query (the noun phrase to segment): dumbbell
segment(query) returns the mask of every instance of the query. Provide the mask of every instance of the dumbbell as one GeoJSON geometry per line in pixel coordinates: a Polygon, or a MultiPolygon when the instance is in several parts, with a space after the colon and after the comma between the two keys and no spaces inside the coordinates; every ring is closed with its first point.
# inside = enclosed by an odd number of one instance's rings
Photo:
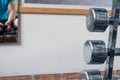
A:
{"type": "Polygon", "coordinates": [[[10,30],[5,32],[5,40],[4,38],[5,42],[11,42],[9,43],[14,42],[12,43],[16,42],[17,42],[17,35],[16,30],[12,27],[11,26],[10,30]]]}
{"type": "Polygon", "coordinates": [[[85,42],[84,46],[83,55],[86,63],[89,64],[103,64],[106,59],[107,55],[107,49],[105,44],[104,41],[100,40],[89,40],[85,42]]]}
{"type": "Polygon", "coordinates": [[[100,8],[90,8],[86,17],[86,21],[87,29],[91,32],[104,32],[107,28],[109,24],[110,20],[109,22],[109,18],[108,11],[106,9],[100,8]]]}
{"type": "MultiPolygon", "coordinates": [[[[106,80],[108,79],[103,78],[103,76],[99,70],[84,70],[80,72],[80,80],[106,80]]],[[[114,76],[113,75],[112,80],[119,80],[120,78],[119,76],[114,76]]]]}
{"type": "Polygon", "coordinates": [[[83,70],[80,74],[80,80],[103,80],[103,78],[99,70],[83,70]]]}
{"type": "MultiPolygon", "coordinates": [[[[89,40],[85,42],[84,46],[83,55],[86,63],[89,64],[103,64],[105,61],[108,55],[109,50],[106,48],[106,43],[105,45],[104,41],[100,40],[89,40]]],[[[115,51],[115,56],[120,56],[120,48],[116,48],[115,51]]]]}

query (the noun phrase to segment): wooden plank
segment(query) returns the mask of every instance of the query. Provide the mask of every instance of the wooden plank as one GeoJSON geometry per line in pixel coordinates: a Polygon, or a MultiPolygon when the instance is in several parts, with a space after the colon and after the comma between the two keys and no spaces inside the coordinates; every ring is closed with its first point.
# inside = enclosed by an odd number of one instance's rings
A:
{"type": "Polygon", "coordinates": [[[56,8],[48,8],[34,7],[20,7],[19,12],[22,13],[27,13],[40,14],[38,13],[47,14],[65,14],[78,15],[87,15],[85,14],[89,11],[85,9],[70,9],[56,8]]]}
{"type": "MultiPolygon", "coordinates": [[[[86,15],[88,13],[88,9],[74,9],[60,8],[49,8],[35,7],[22,7],[22,5],[19,9],[20,14],[21,13],[32,14],[61,14],[74,15],[86,15]]],[[[109,11],[108,9],[109,15],[111,13],[110,9],[109,11]]]]}

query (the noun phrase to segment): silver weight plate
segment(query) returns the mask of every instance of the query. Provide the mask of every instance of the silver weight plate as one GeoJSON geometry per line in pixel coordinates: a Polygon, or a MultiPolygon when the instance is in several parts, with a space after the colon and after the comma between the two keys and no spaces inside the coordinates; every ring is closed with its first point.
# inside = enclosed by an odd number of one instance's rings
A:
{"type": "Polygon", "coordinates": [[[108,26],[109,24],[109,16],[107,10],[102,8],[90,8],[87,16],[86,17],[86,21],[87,29],[91,32],[104,32],[108,26]]]}
{"type": "Polygon", "coordinates": [[[104,41],[100,40],[89,40],[85,42],[84,46],[83,55],[86,63],[89,64],[103,64],[105,62],[107,55],[107,51],[104,41]]]}
{"type": "Polygon", "coordinates": [[[80,80],[103,80],[103,78],[99,70],[83,70],[80,74],[80,80]]]}

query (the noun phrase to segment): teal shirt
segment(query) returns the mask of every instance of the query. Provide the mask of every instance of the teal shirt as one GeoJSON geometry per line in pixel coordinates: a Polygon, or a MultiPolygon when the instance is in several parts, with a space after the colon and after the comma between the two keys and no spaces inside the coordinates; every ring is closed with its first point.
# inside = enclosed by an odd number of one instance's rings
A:
{"type": "Polygon", "coordinates": [[[9,13],[8,12],[8,5],[9,3],[15,1],[13,0],[0,0],[0,21],[3,20],[7,20],[8,18],[9,13]]]}

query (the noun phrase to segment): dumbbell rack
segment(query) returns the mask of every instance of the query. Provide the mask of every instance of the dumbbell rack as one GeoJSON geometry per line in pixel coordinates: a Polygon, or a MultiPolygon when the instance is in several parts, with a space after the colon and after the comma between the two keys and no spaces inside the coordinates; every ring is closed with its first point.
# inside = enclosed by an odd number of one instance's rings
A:
{"type": "MultiPolygon", "coordinates": [[[[106,51],[107,55],[105,56],[103,57],[106,57],[105,71],[104,80],[113,80],[112,79],[113,68],[114,62],[114,56],[119,56],[120,54],[120,48],[116,48],[116,44],[117,34],[118,28],[120,21],[119,14],[120,16],[120,0],[113,0],[112,8],[111,13],[111,17],[107,20],[109,20],[109,23],[107,24],[111,25],[109,27],[110,31],[109,29],[109,35],[107,49],[107,53],[106,51]]],[[[95,72],[93,71],[94,72],[88,71],[88,74],[93,73],[92,74],[99,77],[101,78],[97,79],[98,78],[92,79],[91,76],[93,75],[90,75],[90,77],[90,79],[84,78],[82,80],[103,80],[103,79],[99,76],[101,75],[99,71],[97,72],[96,70],[95,72]],[[94,74],[99,74],[97,75],[94,74]]],[[[103,43],[104,44],[102,41],[99,43],[103,43]]],[[[85,75],[87,76],[89,76],[89,75],[86,75],[86,72],[85,75]]],[[[85,77],[84,74],[83,77],[85,77]]]]}
{"type": "Polygon", "coordinates": [[[109,34],[108,45],[107,49],[108,47],[108,55],[106,59],[106,64],[105,75],[105,79],[107,80],[111,80],[112,78],[113,67],[114,61],[115,52],[116,48],[115,49],[116,45],[117,33],[119,24],[119,20],[120,8],[120,0],[113,0],[112,9],[112,11],[110,21],[110,25],[111,23],[109,34]]]}

